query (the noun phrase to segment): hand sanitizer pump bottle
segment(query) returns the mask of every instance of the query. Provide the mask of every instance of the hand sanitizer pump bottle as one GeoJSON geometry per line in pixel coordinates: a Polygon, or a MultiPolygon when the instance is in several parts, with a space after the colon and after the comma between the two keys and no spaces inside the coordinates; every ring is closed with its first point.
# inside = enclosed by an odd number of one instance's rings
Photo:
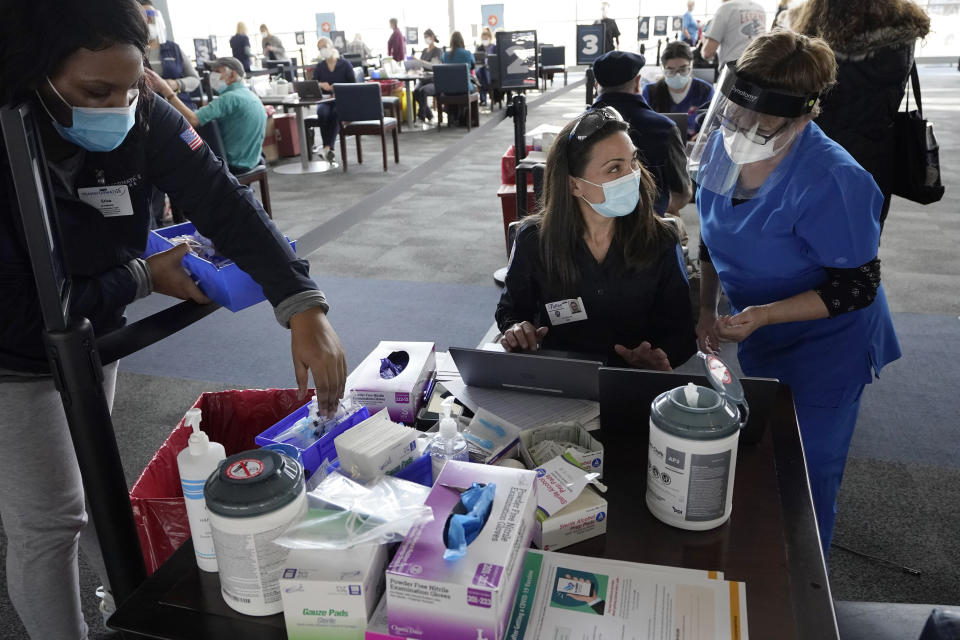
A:
{"type": "Polygon", "coordinates": [[[212,572],[219,571],[214,549],[209,517],[203,494],[204,485],[210,475],[216,471],[220,462],[225,459],[225,451],[222,444],[210,441],[207,435],[199,429],[201,421],[201,409],[192,408],[187,411],[185,423],[193,429],[187,447],[177,455],[177,462],[181,480],[190,530],[198,567],[202,570],[212,572]]]}
{"type": "Polygon", "coordinates": [[[440,422],[438,434],[432,439],[428,448],[431,458],[434,482],[438,477],[447,460],[469,461],[469,454],[466,439],[459,433],[456,420],[451,417],[452,399],[446,399],[442,405],[443,417],[440,422]]]}

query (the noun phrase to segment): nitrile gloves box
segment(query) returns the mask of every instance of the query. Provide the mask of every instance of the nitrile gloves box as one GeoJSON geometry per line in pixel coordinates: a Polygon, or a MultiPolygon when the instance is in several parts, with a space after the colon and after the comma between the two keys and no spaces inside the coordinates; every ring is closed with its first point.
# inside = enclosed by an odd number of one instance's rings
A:
{"type": "Polygon", "coordinates": [[[368,408],[371,415],[382,409],[387,408],[392,420],[412,425],[422,402],[425,389],[436,370],[434,342],[410,342],[382,341],[361,363],[351,377],[355,401],[368,408]]]}
{"type": "Polygon", "coordinates": [[[533,533],[536,505],[536,473],[531,471],[448,460],[425,503],[433,510],[433,521],[415,523],[401,544],[387,571],[387,602],[390,633],[396,636],[418,639],[442,638],[446,640],[502,640],[519,580],[522,563],[533,533]],[[475,482],[496,485],[490,516],[473,542],[468,545],[465,556],[455,560],[444,560],[444,531],[448,519],[460,501],[460,489],[468,489],[475,482]]]}
{"type": "Polygon", "coordinates": [[[369,620],[383,591],[387,552],[386,545],[359,545],[349,550],[295,550],[290,553],[281,574],[280,583],[287,633],[289,640],[362,640],[369,620]]]}
{"type": "Polygon", "coordinates": [[[603,476],[604,446],[586,430],[581,424],[570,422],[549,424],[521,432],[520,437],[521,445],[520,450],[523,461],[530,469],[542,466],[546,461],[558,455],[564,455],[567,459],[589,472],[595,472],[603,476]],[[538,458],[532,453],[545,444],[549,445],[551,441],[557,443],[566,442],[577,445],[578,449],[570,448],[565,450],[558,444],[546,448],[538,458]]]}
{"type": "Polygon", "coordinates": [[[608,504],[606,500],[590,486],[586,486],[578,497],[552,516],[541,519],[539,513],[535,528],[533,542],[539,548],[545,551],[556,550],[605,533],[608,504]]]}

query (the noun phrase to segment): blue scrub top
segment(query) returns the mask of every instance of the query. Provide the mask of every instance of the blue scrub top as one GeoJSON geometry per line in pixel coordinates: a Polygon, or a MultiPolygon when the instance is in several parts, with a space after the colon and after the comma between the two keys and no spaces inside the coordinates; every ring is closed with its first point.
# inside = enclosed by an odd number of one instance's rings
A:
{"type": "MultiPolygon", "coordinates": [[[[817,287],[826,280],[825,267],[855,268],[877,256],[880,229],[879,218],[883,196],[870,175],[841,147],[825,135],[815,123],[809,123],[794,142],[790,151],[774,173],[782,178],[769,189],[762,188],[758,196],[734,207],[730,195],[719,195],[701,188],[697,196],[702,236],[723,287],[736,313],[749,306],[778,301],[817,287]]],[[[870,382],[883,366],[901,355],[882,285],[873,303],[864,308],[819,320],[772,325],[759,329],[739,345],[740,362],[747,375],[779,378],[796,390],[835,389],[870,382]]],[[[719,134],[708,152],[723,153],[719,134]]]]}

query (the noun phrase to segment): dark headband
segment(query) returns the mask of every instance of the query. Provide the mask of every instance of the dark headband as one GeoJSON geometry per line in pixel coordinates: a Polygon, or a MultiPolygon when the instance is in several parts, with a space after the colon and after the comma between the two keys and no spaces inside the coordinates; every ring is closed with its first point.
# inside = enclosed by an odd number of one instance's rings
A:
{"type": "Polygon", "coordinates": [[[720,92],[731,101],[752,111],[774,116],[790,118],[800,117],[811,112],[820,96],[819,93],[798,94],[790,92],[765,88],[737,75],[734,61],[727,66],[720,92]]]}

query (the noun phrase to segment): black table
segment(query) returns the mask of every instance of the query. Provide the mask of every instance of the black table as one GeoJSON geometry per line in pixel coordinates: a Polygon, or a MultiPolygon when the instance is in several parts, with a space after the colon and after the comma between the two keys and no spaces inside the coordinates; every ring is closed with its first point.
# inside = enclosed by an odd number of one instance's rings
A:
{"type": "MultiPolygon", "coordinates": [[[[695,377],[613,369],[601,369],[601,429],[597,436],[605,445],[604,479],[609,506],[607,534],[561,550],[568,553],[725,572],[725,578],[746,582],[749,633],[752,638],[787,640],[838,639],[834,610],[815,523],[792,396],[789,388],[774,381],[745,380],[754,419],[761,413],[770,417],[756,444],[741,443],[738,454],[732,517],[726,524],[707,532],[683,531],[658,522],[644,505],[649,405],[655,395],[695,377]]],[[[279,640],[286,637],[282,615],[249,618],[233,611],[221,599],[217,574],[202,573],[196,565],[191,544],[186,544],[121,606],[110,622],[111,627],[152,638],[183,639],[279,640]]]]}

